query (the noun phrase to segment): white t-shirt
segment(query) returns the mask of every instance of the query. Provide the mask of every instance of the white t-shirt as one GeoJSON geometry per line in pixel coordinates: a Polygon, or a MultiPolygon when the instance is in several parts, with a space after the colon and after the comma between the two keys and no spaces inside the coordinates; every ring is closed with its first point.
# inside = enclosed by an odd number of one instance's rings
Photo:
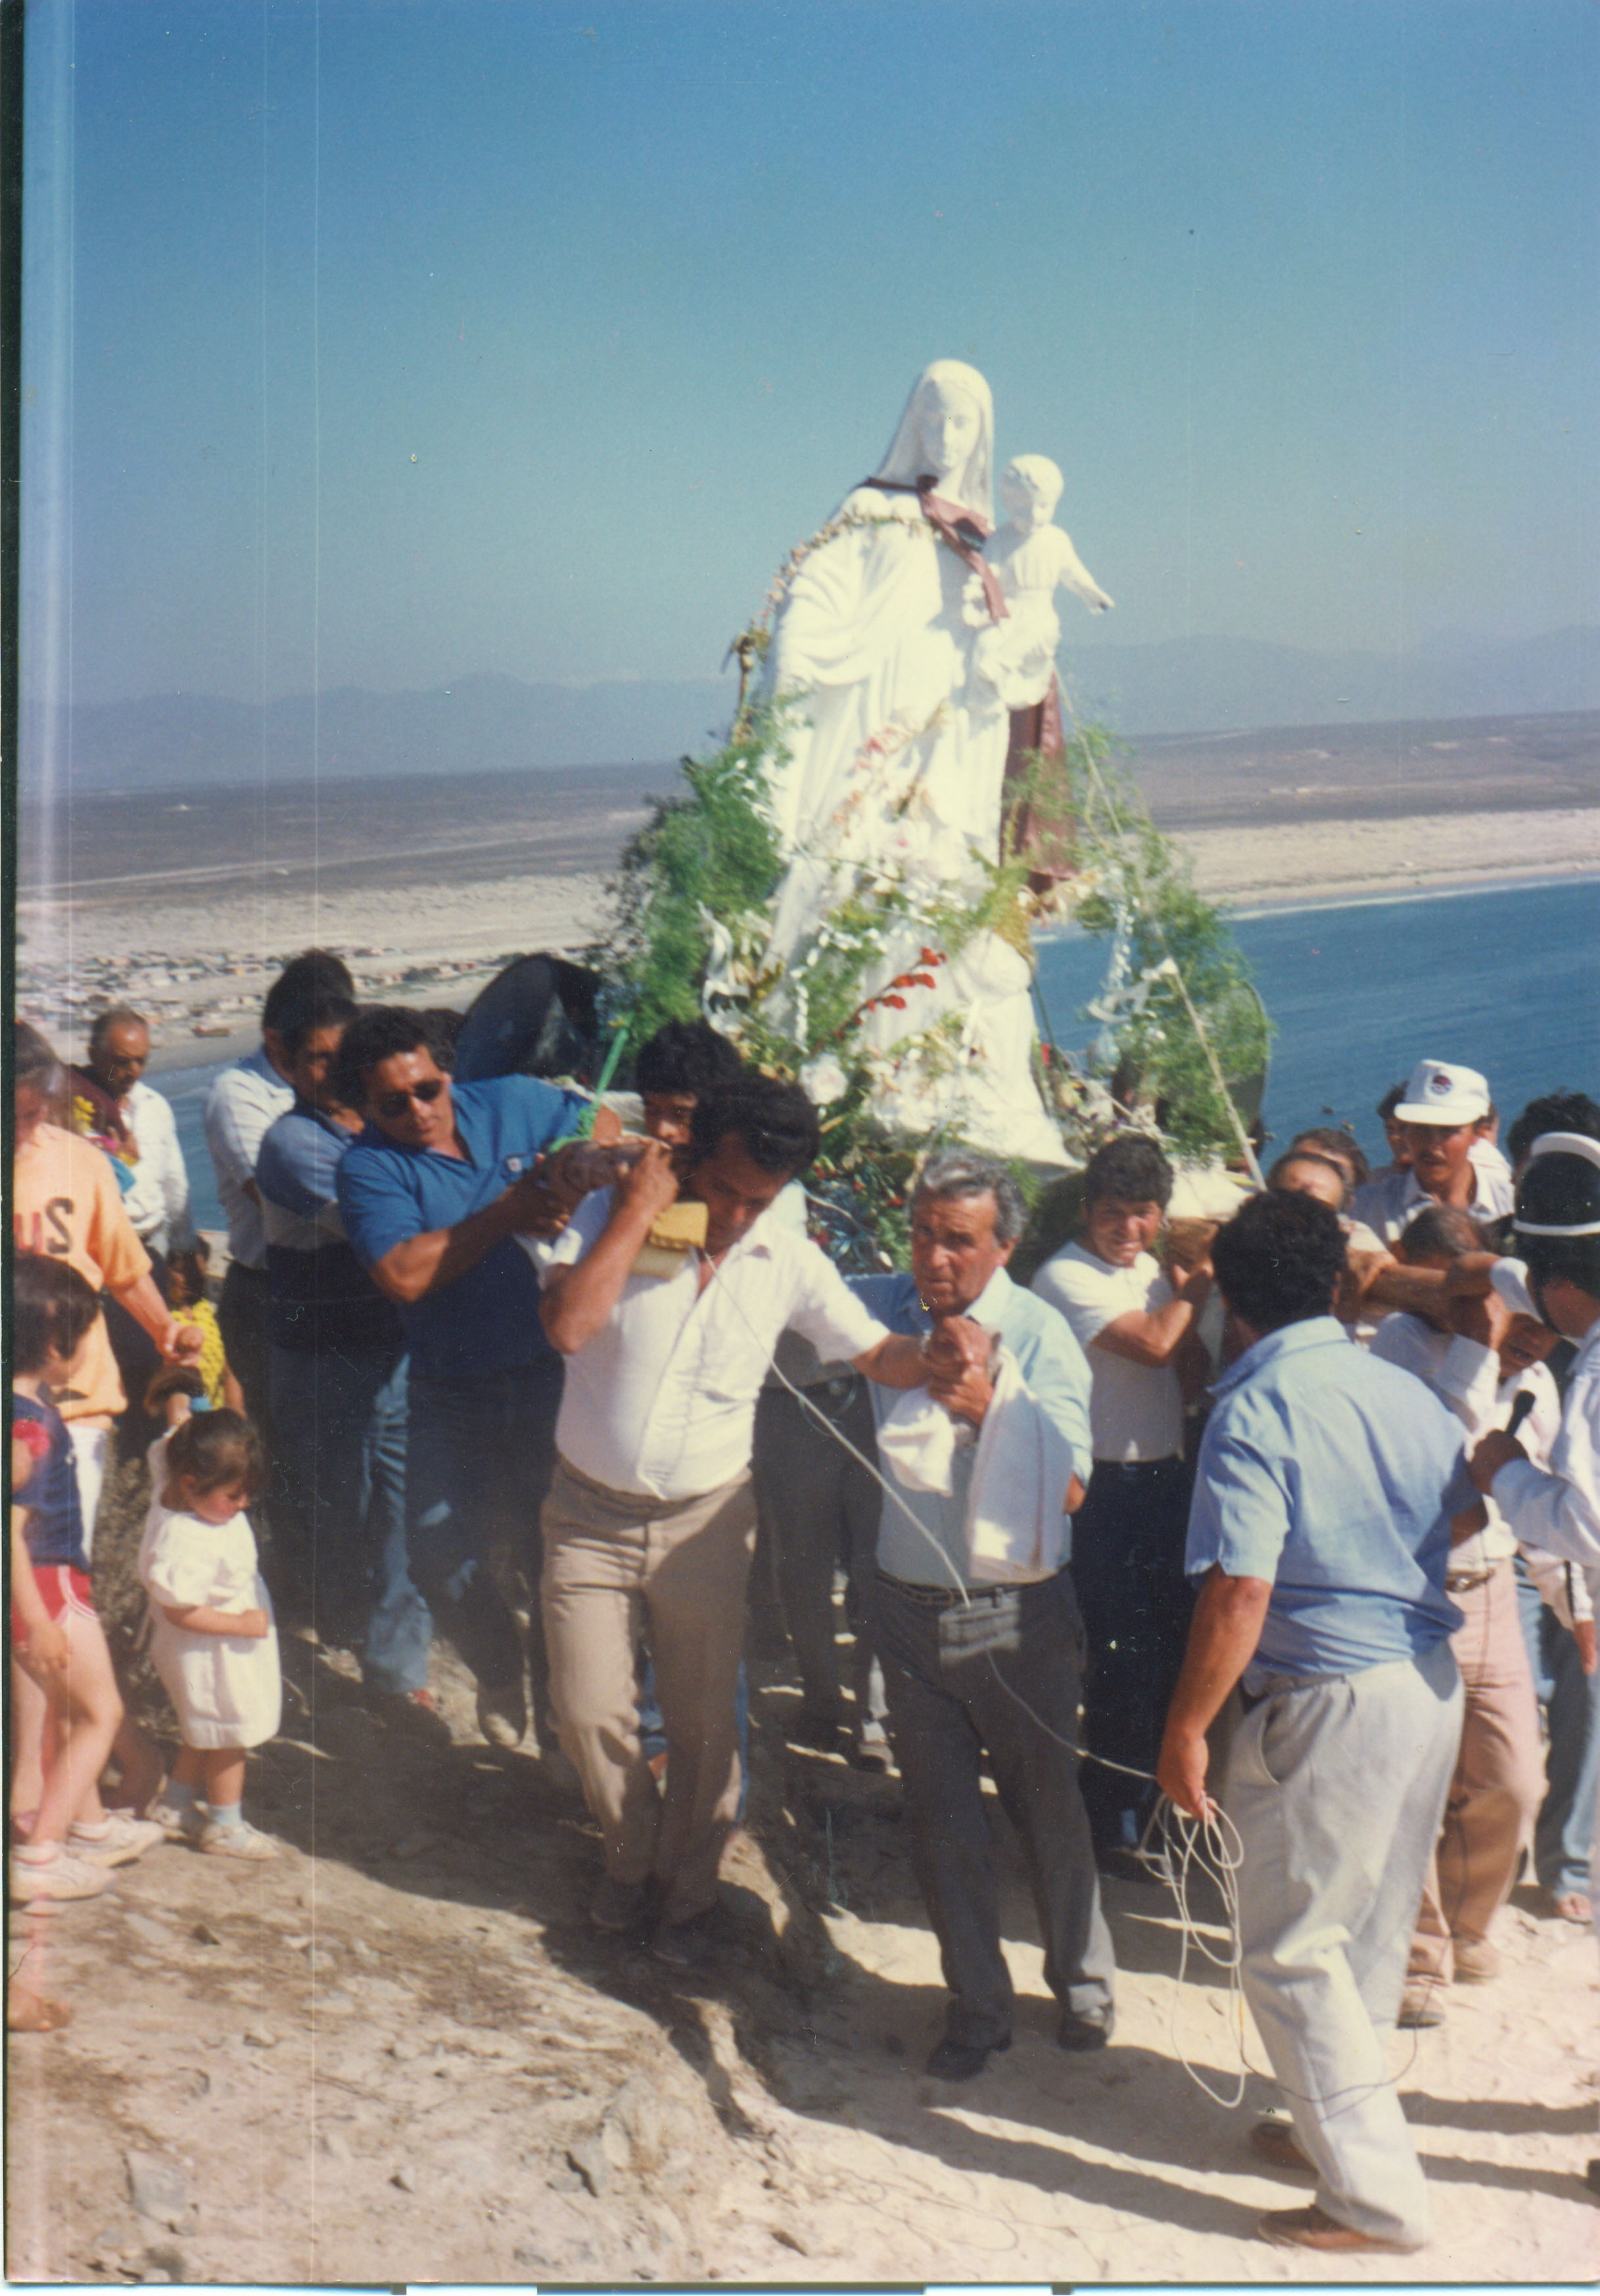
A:
{"type": "MultiPolygon", "coordinates": [[[[630,1274],[606,1324],[567,1360],[556,1436],[557,1452],[582,1474],[612,1489],[673,1501],[699,1496],[728,1483],[750,1465],[755,1407],[780,1332],[796,1328],[825,1357],[854,1361],[888,1335],[818,1248],[768,1211],[725,1255],[702,1292],[695,1253],[669,1278],[630,1274]]],[[[587,1196],[553,1248],[535,1259],[547,1270],[578,1263],[603,1231],[612,1209],[611,1189],[587,1196]]]]}
{"type": "Polygon", "coordinates": [[[1128,1313],[1154,1311],[1171,1301],[1176,1293],[1154,1256],[1142,1252],[1130,1268],[1112,1267],[1077,1242],[1068,1244],[1035,1274],[1031,1289],[1063,1315],[1088,1359],[1092,1376],[1090,1414],[1094,1458],[1120,1463],[1154,1461],[1182,1454],[1183,1420],[1181,1391],[1174,1367],[1146,1367],[1094,1343],[1101,1331],[1128,1313]]]}

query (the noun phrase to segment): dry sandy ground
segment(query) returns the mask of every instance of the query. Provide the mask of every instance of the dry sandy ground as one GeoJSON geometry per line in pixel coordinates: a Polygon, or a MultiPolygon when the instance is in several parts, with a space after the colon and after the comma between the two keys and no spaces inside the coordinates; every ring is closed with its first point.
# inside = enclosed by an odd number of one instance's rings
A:
{"type": "Polygon", "coordinates": [[[1506,1974],[1453,1994],[1443,2029],[1399,2039],[1395,2071],[1439,2207],[1439,2238],[1420,2256],[1330,2262],[1269,2248],[1252,2236],[1262,2210],[1297,2204],[1305,2188],[1252,2164],[1244,2112],[1223,2112],[1191,2083],[1173,2041],[1223,2089],[1238,2062],[1226,1998],[1205,1969],[1177,1985],[1178,1929],[1166,1892],[1107,1885],[1120,1972],[1115,2046],[1088,2058],[1060,2053],[1017,1846],[995,1811],[1005,1939],[1020,1996],[1014,2047],[966,2087],[932,2082],[921,2070],[945,2000],[907,1851],[898,1784],[785,1743],[798,1698],[780,1665],[756,1668],[752,1811],[723,1878],[742,1941],[710,1977],[684,1978],[587,1925],[597,1844],[582,1807],[525,1757],[477,1743],[463,1678],[439,1669],[455,1743],[425,1749],[376,1725],[339,1661],[290,1642],[285,1733],[253,1765],[249,1805],[289,1846],[277,1865],[240,1870],[168,1845],[122,1874],[108,1897],[17,1928],[12,1948],[78,2010],[65,2033],[12,2041],[9,2271],[14,2278],[279,2282],[1051,2282],[1588,2281],[1600,2267],[1600,2214],[1581,2177],[1595,2142],[1596,1952],[1592,1934],[1538,1915],[1530,1895],[1501,1915],[1506,1974]]]}
{"type": "Polygon", "coordinates": [[[1600,808],[1592,806],[1529,812],[1491,812],[1283,825],[1188,829],[1174,833],[1174,840],[1194,859],[1196,886],[1205,895],[1251,908],[1391,897],[1527,880],[1551,880],[1600,873],[1600,808]]]}
{"type": "MultiPolygon", "coordinates": [[[[154,1013],[165,1066],[175,1051],[212,1060],[231,1049],[215,1036],[193,1037],[192,1024],[231,1022],[253,1042],[252,1018],[278,965],[292,951],[316,942],[349,952],[359,984],[376,995],[465,1005],[509,953],[543,948],[576,952],[603,933],[608,913],[605,879],[598,873],[454,877],[385,885],[349,884],[331,868],[316,886],[163,887],[136,898],[120,892],[73,905],[23,900],[20,1005],[73,1052],[79,1032],[53,991],[33,987],[36,966],[79,980],[94,1004],[121,994],[154,1013]],[[401,983],[401,970],[457,962],[469,967],[441,984],[401,983]],[[158,988],[149,983],[168,966],[198,962],[212,967],[206,978],[158,988]]],[[[1511,882],[1600,873],[1600,807],[1182,830],[1174,840],[1194,857],[1197,885],[1205,895],[1249,907],[1383,898],[1511,882]]]]}

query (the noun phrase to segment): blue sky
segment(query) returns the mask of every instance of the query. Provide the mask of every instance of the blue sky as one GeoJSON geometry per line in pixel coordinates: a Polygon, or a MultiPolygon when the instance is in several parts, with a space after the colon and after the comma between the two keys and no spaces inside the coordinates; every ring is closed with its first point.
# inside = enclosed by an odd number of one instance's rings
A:
{"type": "Polygon", "coordinates": [[[1047,452],[1067,473],[1060,516],[1119,610],[1101,625],[1071,609],[1066,634],[1136,641],[1215,634],[1338,649],[1463,630],[1490,639],[1600,619],[1600,10],[1588,0],[44,0],[29,20],[28,653],[89,701],[183,689],[247,699],[334,685],[428,686],[477,670],[570,681],[710,676],[784,556],[878,460],[916,369],[941,354],[971,359],[994,385],[1000,453],[1047,452]]]}

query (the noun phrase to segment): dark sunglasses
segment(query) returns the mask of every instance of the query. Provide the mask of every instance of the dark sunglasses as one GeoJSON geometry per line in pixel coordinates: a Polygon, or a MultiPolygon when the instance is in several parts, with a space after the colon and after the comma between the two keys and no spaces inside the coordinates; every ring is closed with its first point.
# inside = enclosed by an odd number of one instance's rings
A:
{"type": "Polygon", "coordinates": [[[445,1088],[444,1078],[433,1078],[409,1089],[402,1089],[388,1094],[373,1103],[376,1114],[382,1119],[395,1120],[405,1115],[413,1103],[430,1105],[439,1099],[445,1088]]]}

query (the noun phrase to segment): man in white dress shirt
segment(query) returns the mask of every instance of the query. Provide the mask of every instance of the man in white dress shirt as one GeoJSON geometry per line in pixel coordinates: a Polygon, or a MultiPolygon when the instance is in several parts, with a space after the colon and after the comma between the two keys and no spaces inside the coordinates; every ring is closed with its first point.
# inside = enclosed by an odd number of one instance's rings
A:
{"type": "Polygon", "coordinates": [[[547,1335],[567,1362],[554,1480],[545,1509],[542,1603],[552,1695],[562,1740],[603,1836],[606,1869],[590,1911],[598,1928],[627,1932],[644,1917],[654,1885],[657,1956],[689,1966],[716,1951],[717,1870],[740,1800],[734,1701],[756,1513],[750,1472],[755,1406],[780,1332],[796,1328],[824,1354],[896,1388],[922,1384],[928,1370],[916,1340],[891,1335],[854,1297],[817,1247],[765,1216],[785,1185],[813,1160],[820,1139],[814,1109],[799,1088],[759,1077],[695,1104],[683,1194],[706,1205],[707,1236],[669,1276],[634,1272],[652,1224],[681,1193],[670,1150],[653,1141],[619,1185],[587,1197],[549,1256],[541,1311],[547,1335]],[[669,1748],[664,1788],[659,1792],[638,1737],[636,1652],[642,1635],[650,1651],[669,1748]]]}
{"type": "Polygon", "coordinates": [[[188,1177],[170,1103],[142,1079],[151,1052],[151,1032],[145,1019],[127,1006],[113,1006],[99,1013],[92,1025],[84,1072],[119,1109],[136,1154],[130,1162],[131,1180],[124,1194],[124,1209],[138,1237],[152,1255],[162,1261],[170,1251],[191,1250],[194,1240],[188,1177]]]}

